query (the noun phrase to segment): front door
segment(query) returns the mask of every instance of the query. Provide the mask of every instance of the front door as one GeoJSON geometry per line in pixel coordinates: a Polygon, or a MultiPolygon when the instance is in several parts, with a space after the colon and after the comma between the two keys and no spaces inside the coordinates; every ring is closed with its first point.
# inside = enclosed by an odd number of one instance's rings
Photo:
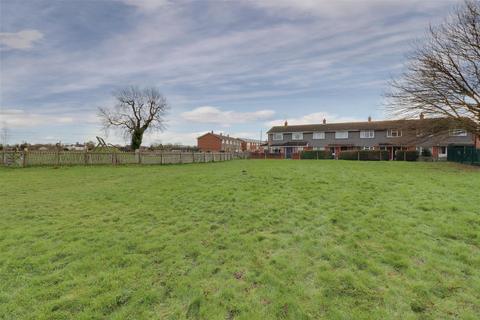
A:
{"type": "Polygon", "coordinates": [[[290,159],[292,158],[293,148],[291,147],[286,147],[285,150],[285,157],[286,159],[290,159]]]}
{"type": "Polygon", "coordinates": [[[396,151],[399,151],[403,149],[400,147],[392,147],[392,156],[391,160],[396,160],[396,151]]]}

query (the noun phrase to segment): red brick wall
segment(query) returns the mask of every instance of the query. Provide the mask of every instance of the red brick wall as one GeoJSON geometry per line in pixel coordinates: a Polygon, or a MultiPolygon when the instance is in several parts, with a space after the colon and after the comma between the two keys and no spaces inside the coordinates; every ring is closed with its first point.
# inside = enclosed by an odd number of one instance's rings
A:
{"type": "Polygon", "coordinates": [[[439,153],[439,147],[433,146],[432,149],[432,156],[434,159],[438,159],[439,153]]]}
{"type": "Polygon", "coordinates": [[[221,151],[222,146],[221,145],[221,139],[211,134],[207,134],[203,136],[198,138],[197,139],[197,147],[203,152],[217,152],[221,151]]]}
{"type": "Polygon", "coordinates": [[[241,144],[241,150],[244,151],[249,151],[251,150],[247,150],[247,143],[244,141],[242,141],[241,144]]]}

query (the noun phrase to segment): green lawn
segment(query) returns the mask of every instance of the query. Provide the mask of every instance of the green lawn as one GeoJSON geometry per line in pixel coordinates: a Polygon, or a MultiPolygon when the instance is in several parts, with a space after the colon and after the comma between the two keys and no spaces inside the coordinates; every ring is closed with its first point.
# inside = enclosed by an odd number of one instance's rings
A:
{"type": "Polygon", "coordinates": [[[87,167],[0,169],[0,319],[417,319],[478,319],[480,312],[480,170],[444,163],[248,160],[218,163],[166,166],[87,167]]]}

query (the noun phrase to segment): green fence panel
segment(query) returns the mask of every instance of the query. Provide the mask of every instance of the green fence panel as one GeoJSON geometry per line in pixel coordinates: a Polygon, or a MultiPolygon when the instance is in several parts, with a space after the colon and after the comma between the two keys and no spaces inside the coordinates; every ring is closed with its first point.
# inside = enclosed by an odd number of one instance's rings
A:
{"type": "Polygon", "coordinates": [[[471,146],[449,146],[447,150],[447,160],[449,161],[468,164],[476,165],[480,165],[480,149],[476,149],[475,147],[471,146]]]}

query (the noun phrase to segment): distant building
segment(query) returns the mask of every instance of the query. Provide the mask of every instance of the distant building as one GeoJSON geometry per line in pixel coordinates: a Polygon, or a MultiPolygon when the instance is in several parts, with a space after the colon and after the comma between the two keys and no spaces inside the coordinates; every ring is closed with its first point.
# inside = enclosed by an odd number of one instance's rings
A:
{"type": "Polygon", "coordinates": [[[237,138],[222,134],[217,134],[212,131],[197,138],[197,146],[200,151],[205,152],[250,152],[259,151],[263,150],[262,143],[261,141],[253,139],[237,138]]]}
{"type": "Polygon", "coordinates": [[[66,145],[65,144],[64,149],[67,149],[69,151],[83,151],[87,148],[86,147],[85,145],[77,144],[73,144],[71,145],[66,145]]]}
{"type": "Polygon", "coordinates": [[[231,137],[229,135],[217,134],[212,131],[197,138],[197,146],[200,151],[205,152],[241,152],[241,146],[242,140],[237,138],[231,137]]]}
{"type": "Polygon", "coordinates": [[[241,138],[241,150],[244,152],[262,152],[263,150],[263,146],[262,146],[264,143],[262,141],[253,139],[245,139],[241,138]]]}

